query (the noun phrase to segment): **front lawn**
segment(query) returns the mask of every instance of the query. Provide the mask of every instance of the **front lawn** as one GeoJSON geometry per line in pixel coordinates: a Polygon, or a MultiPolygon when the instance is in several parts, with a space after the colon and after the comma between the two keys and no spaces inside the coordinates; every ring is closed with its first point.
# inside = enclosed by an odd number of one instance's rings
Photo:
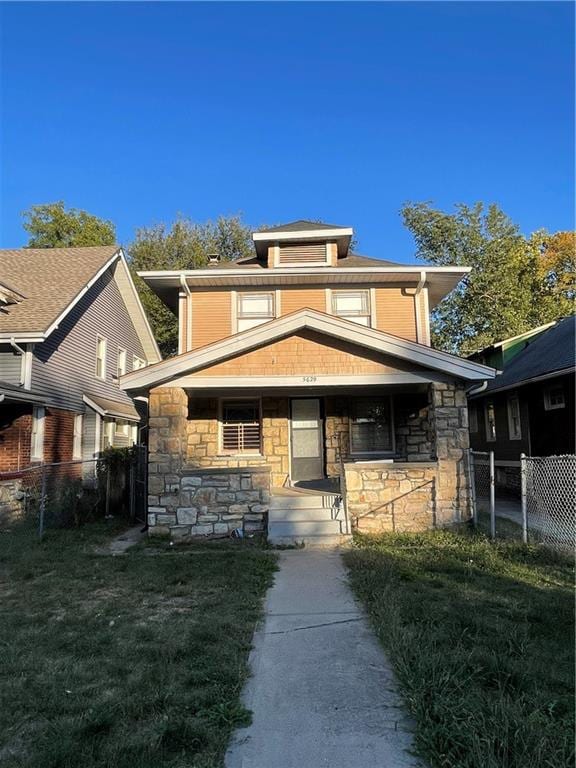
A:
{"type": "Polygon", "coordinates": [[[247,657],[265,591],[271,583],[275,566],[274,555],[240,542],[226,546],[155,550],[144,546],[117,557],[96,555],[94,551],[111,537],[103,528],[89,527],[79,530],[51,532],[41,544],[29,535],[0,533],[0,763],[5,768],[210,768],[221,766],[229,735],[236,726],[249,722],[249,715],[240,704],[239,695],[247,674],[247,657]]]}
{"type": "Polygon", "coordinates": [[[508,543],[492,544],[480,535],[439,532],[419,535],[387,535],[356,538],[356,547],[345,555],[353,588],[367,609],[378,636],[389,655],[417,725],[416,741],[418,750],[433,768],[562,768],[574,765],[574,621],[573,598],[574,571],[572,564],[543,549],[508,543]]]}

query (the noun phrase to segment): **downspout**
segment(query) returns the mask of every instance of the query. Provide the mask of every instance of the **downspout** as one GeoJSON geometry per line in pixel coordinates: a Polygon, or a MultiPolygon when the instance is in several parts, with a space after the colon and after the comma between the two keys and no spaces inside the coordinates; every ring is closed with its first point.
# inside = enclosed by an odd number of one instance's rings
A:
{"type": "Polygon", "coordinates": [[[481,393],[486,390],[488,384],[487,380],[478,385],[476,385],[466,390],[467,396],[472,396],[481,393]]]}
{"type": "Polygon", "coordinates": [[[12,337],[9,342],[10,346],[22,357],[20,378],[19,385],[24,387],[25,383],[25,372],[22,371],[25,366],[26,356],[26,351],[21,347],[17,344],[14,337],[12,337]]]}
{"type": "Polygon", "coordinates": [[[184,273],[180,273],[180,285],[182,290],[186,295],[186,312],[185,337],[186,341],[185,348],[178,349],[180,353],[187,352],[191,347],[192,320],[191,305],[190,307],[191,302],[190,298],[191,296],[191,292],[186,280],[184,273]]]}
{"type": "Polygon", "coordinates": [[[422,270],[420,273],[420,279],[416,287],[414,297],[417,343],[423,343],[422,336],[422,326],[419,308],[419,296],[425,286],[426,280],[426,271],[422,270]]]}

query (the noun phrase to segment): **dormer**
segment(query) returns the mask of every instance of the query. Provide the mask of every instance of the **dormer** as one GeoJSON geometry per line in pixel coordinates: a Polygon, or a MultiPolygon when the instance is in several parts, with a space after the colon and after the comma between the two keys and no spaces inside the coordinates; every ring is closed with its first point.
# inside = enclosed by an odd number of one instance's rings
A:
{"type": "Polygon", "coordinates": [[[300,220],[286,224],[257,231],[252,235],[258,259],[269,268],[328,267],[337,266],[337,259],[347,256],[354,229],[318,222],[300,220]]]}

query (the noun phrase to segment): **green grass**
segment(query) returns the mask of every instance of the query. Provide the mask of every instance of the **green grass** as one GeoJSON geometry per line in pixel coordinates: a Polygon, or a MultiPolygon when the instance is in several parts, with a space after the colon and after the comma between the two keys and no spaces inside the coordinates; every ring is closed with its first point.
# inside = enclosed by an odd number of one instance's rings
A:
{"type": "Polygon", "coordinates": [[[357,537],[354,549],[345,554],[353,588],[366,607],[376,631],[393,664],[409,708],[416,718],[416,747],[433,768],[562,768],[574,765],[574,618],[573,601],[574,565],[542,549],[510,543],[491,544],[484,536],[460,533],[439,532],[419,535],[391,535],[357,537]]]}
{"type": "Polygon", "coordinates": [[[262,600],[276,567],[273,555],[242,543],[163,550],[141,546],[120,557],[97,556],[94,549],[106,543],[112,533],[101,526],[88,526],[80,530],[50,532],[41,544],[28,534],[0,534],[0,764],[5,768],[214,768],[221,765],[230,734],[235,727],[249,723],[250,714],[241,706],[239,695],[247,674],[247,659],[254,627],[261,612],[262,600]]]}

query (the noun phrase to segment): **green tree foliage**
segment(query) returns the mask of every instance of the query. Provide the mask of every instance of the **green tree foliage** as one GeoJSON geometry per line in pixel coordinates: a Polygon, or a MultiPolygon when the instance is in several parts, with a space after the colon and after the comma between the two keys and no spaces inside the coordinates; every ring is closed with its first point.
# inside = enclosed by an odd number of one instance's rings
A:
{"type": "Polygon", "coordinates": [[[573,312],[573,287],[574,257],[567,256],[569,250],[557,235],[550,236],[542,230],[527,238],[498,206],[478,203],[473,206],[458,204],[454,213],[447,213],[433,208],[429,202],[404,204],[401,212],[405,224],[415,238],[418,257],[435,266],[449,265],[470,266],[472,270],[452,293],[432,311],[432,340],[435,347],[458,354],[465,355],[498,341],[573,312]],[[560,256],[552,256],[556,251],[562,251],[560,256]]]}
{"type": "Polygon", "coordinates": [[[238,216],[220,217],[215,221],[197,223],[180,215],[170,226],[162,223],[137,229],[135,241],[128,248],[129,259],[142,301],[149,318],[163,356],[173,355],[177,350],[178,330],[176,317],[152,292],[136,274],[137,271],[193,269],[206,266],[210,254],[218,253],[222,261],[233,260],[254,254],[251,236],[252,229],[244,224],[238,216]]]}
{"type": "Polygon", "coordinates": [[[113,245],[116,240],[115,226],[112,222],[97,217],[85,211],[73,208],[66,210],[64,201],[58,201],[53,203],[34,205],[23,213],[24,221],[23,227],[30,235],[26,248],[80,247],[106,245],[113,245]]]}

